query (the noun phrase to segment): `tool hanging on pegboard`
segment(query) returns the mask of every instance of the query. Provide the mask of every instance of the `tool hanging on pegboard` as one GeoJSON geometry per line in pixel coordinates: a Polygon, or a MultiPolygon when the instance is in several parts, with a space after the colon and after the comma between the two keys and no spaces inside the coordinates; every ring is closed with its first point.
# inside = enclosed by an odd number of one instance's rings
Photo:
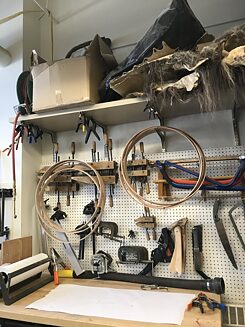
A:
{"type": "Polygon", "coordinates": [[[171,235],[171,231],[167,228],[163,228],[161,232],[161,234],[158,240],[158,247],[151,251],[151,259],[152,263],[150,263],[138,274],[141,275],[145,275],[151,272],[160,262],[165,263],[169,263],[171,260],[173,255],[174,249],[174,242],[171,235]]]}
{"type": "MultiPolygon", "coordinates": [[[[77,230],[82,229],[82,231],[78,231],[77,234],[79,237],[80,238],[79,245],[78,260],[83,260],[84,258],[85,246],[85,242],[86,236],[90,234],[91,232],[91,228],[88,226],[87,228],[83,228],[85,225],[85,223],[81,223],[74,229],[77,230]]],[[[92,216],[95,210],[95,202],[92,200],[89,204],[85,205],[85,206],[83,210],[83,214],[87,216],[92,216]]],[[[95,254],[95,235],[94,233],[92,234],[93,240],[93,254],[95,254]]]]}
{"type": "Polygon", "coordinates": [[[187,218],[183,218],[172,224],[171,228],[174,235],[174,240],[175,246],[172,258],[168,268],[169,271],[174,273],[177,272],[180,276],[184,271],[185,273],[186,255],[186,225],[188,220],[187,218]]]}
{"type": "Polygon", "coordinates": [[[118,250],[118,255],[119,261],[116,263],[125,264],[129,264],[136,263],[134,264],[143,263],[149,263],[148,254],[148,249],[142,246],[120,246],[118,250]]]}
{"type": "Polygon", "coordinates": [[[225,229],[221,218],[219,217],[218,212],[221,204],[221,200],[219,199],[215,201],[213,208],[213,217],[215,225],[216,228],[221,242],[226,253],[230,261],[235,269],[238,269],[234,255],[225,229]]]}
{"type": "Polygon", "coordinates": [[[151,229],[152,229],[152,239],[155,240],[156,240],[156,217],[150,214],[150,209],[146,207],[144,207],[144,209],[145,213],[140,217],[135,219],[136,226],[140,227],[145,229],[146,237],[146,238],[148,242],[151,238],[148,230],[151,229]]]}
{"type": "Polygon", "coordinates": [[[104,237],[105,238],[121,243],[124,243],[125,239],[125,237],[120,235],[118,235],[118,226],[115,222],[107,221],[101,221],[98,226],[98,227],[95,232],[95,235],[99,235],[104,237]]]}
{"type": "Polygon", "coordinates": [[[90,260],[91,266],[91,270],[93,274],[97,274],[99,276],[103,274],[107,274],[110,270],[111,272],[111,265],[113,260],[110,254],[103,251],[99,251],[91,257],[91,262],[90,260]]]}
{"type": "Polygon", "coordinates": [[[192,239],[193,255],[193,259],[194,267],[198,274],[205,279],[209,279],[209,277],[202,271],[203,259],[203,255],[202,251],[203,245],[203,226],[201,225],[197,225],[193,227],[192,232],[192,239]]]}
{"type": "Polygon", "coordinates": [[[139,149],[141,154],[141,158],[137,157],[139,159],[136,159],[136,146],[134,145],[131,151],[131,160],[127,161],[127,167],[128,175],[130,179],[132,187],[136,193],[137,191],[141,197],[142,195],[143,197],[144,190],[148,195],[150,192],[150,186],[148,180],[149,175],[150,177],[149,161],[145,158],[144,149],[144,143],[140,141],[139,149]],[[139,187],[137,187],[137,183],[139,183],[139,187]]]}

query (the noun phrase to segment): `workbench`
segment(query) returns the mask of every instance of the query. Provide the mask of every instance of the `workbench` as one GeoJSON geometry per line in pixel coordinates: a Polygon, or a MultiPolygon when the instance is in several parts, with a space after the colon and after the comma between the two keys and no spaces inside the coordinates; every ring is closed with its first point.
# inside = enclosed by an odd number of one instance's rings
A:
{"type": "MultiPolygon", "coordinates": [[[[154,327],[173,327],[173,325],[165,324],[155,324],[121,320],[95,317],[75,315],[73,315],[57,312],[51,312],[29,309],[25,309],[26,306],[35,301],[43,297],[51,290],[56,287],[53,282],[51,282],[38,290],[13,304],[9,306],[4,305],[2,300],[0,300],[0,316],[2,320],[0,324],[2,327],[3,322],[8,319],[20,322],[33,323],[38,324],[33,326],[46,325],[52,326],[87,327],[154,327]]],[[[205,310],[205,314],[201,314],[199,308],[192,308],[192,310],[186,312],[181,326],[184,327],[200,326],[205,327],[221,327],[221,313],[217,308],[214,312],[208,309],[205,310]]],[[[70,283],[78,285],[131,289],[140,289],[140,285],[138,284],[111,281],[93,280],[87,280],[67,278],[60,278],[59,281],[60,284],[70,283]]],[[[169,291],[198,294],[198,291],[179,289],[169,289],[169,291]]],[[[208,296],[217,301],[220,301],[220,296],[212,293],[208,293],[208,296]]],[[[11,324],[6,323],[6,326],[25,326],[25,324],[18,325],[18,322],[11,324]]],[[[149,293],[153,291],[145,291],[149,293]]]]}

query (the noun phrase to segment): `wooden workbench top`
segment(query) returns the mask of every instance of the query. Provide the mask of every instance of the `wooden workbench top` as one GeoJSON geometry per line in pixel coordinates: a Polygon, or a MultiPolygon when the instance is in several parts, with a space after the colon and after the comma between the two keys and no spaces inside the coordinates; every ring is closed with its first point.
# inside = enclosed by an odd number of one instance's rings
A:
{"type": "MultiPolygon", "coordinates": [[[[0,300],[0,317],[8,319],[30,322],[53,326],[86,327],[148,327],[173,327],[173,325],[165,324],[160,324],[146,323],[122,320],[74,315],[56,312],[51,312],[29,309],[25,309],[26,306],[35,301],[43,297],[52,289],[56,287],[53,283],[50,283],[45,286],[15,303],[9,306],[4,305],[2,300],[0,300]]],[[[190,311],[186,311],[181,327],[221,327],[221,312],[216,309],[213,313],[210,309],[205,310],[205,314],[201,314],[199,308],[194,308],[190,311]]],[[[60,285],[70,283],[78,285],[116,288],[133,289],[140,289],[140,284],[127,283],[114,281],[88,280],[65,278],[59,278],[60,285]]],[[[187,293],[193,293],[197,294],[200,292],[196,291],[177,289],[169,289],[169,291],[173,291],[187,293]]],[[[220,302],[220,296],[212,293],[208,293],[211,298],[220,302]]]]}

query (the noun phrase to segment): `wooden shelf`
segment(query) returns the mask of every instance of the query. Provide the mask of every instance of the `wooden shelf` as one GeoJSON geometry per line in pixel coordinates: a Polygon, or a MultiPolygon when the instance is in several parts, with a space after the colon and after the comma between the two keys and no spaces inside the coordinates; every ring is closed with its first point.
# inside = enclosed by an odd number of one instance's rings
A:
{"type": "MultiPolygon", "coordinates": [[[[18,121],[37,125],[41,128],[44,128],[56,132],[71,130],[75,130],[79,120],[79,114],[81,111],[86,113],[90,117],[94,118],[98,122],[106,126],[121,124],[132,122],[148,120],[149,118],[148,112],[144,112],[144,109],[147,102],[145,99],[139,98],[135,98],[131,99],[126,99],[91,105],[68,108],[62,108],[51,111],[23,116],[22,115],[18,121]]],[[[9,122],[13,122],[12,118],[9,122]]]]}
{"type": "MultiPolygon", "coordinates": [[[[125,99],[91,105],[79,106],[75,105],[68,108],[54,108],[52,110],[45,112],[23,116],[20,117],[19,122],[24,122],[37,125],[41,128],[56,132],[71,130],[75,130],[79,120],[79,114],[81,111],[86,113],[88,117],[92,117],[100,124],[107,126],[142,121],[145,121],[149,119],[149,115],[148,111],[143,112],[147,103],[147,99],[143,98],[131,98],[129,99],[125,99]]],[[[200,107],[196,98],[193,98],[192,100],[186,103],[175,102],[172,106],[166,106],[164,109],[164,118],[171,118],[188,115],[201,113],[200,107]]],[[[224,101],[225,105],[220,108],[216,110],[228,110],[233,108],[234,101],[228,94],[224,94],[224,101]]],[[[241,109],[244,109],[245,98],[240,97],[240,105],[242,104],[241,109]]],[[[9,120],[12,124],[13,118],[9,120]]]]}

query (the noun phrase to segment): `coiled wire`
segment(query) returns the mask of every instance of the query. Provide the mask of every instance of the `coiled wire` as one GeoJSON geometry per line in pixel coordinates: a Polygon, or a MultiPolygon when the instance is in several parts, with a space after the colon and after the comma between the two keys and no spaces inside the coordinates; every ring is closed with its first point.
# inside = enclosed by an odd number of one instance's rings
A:
{"type": "Polygon", "coordinates": [[[71,243],[54,235],[51,231],[55,232],[59,232],[69,234],[78,234],[90,229],[90,233],[84,233],[85,235],[80,241],[90,236],[97,228],[101,220],[101,216],[103,211],[106,199],[105,187],[104,182],[102,178],[98,172],[89,164],[85,162],[73,159],[61,161],[53,165],[44,173],[39,182],[36,189],[35,198],[35,204],[39,219],[39,221],[45,232],[53,239],[60,242],[65,243],[71,243]],[[72,230],[68,230],[64,229],[61,225],[56,223],[51,220],[46,210],[43,196],[46,188],[50,182],[54,181],[55,178],[61,173],[66,171],[78,171],[83,174],[87,175],[93,182],[96,186],[99,192],[98,202],[96,204],[95,210],[93,214],[89,220],[79,228],[72,230]],[[91,171],[96,175],[94,176],[89,174],[89,171],[91,171]]]}
{"type": "Polygon", "coordinates": [[[202,149],[195,139],[185,132],[179,129],[171,127],[163,126],[153,126],[142,130],[135,134],[128,142],[125,147],[120,161],[119,168],[119,175],[120,181],[122,186],[129,195],[138,203],[150,208],[157,209],[165,209],[177,206],[184,202],[188,200],[195,195],[203,183],[205,179],[206,171],[206,162],[204,153],[202,149]],[[191,191],[187,195],[181,199],[170,203],[163,203],[152,201],[145,199],[136,192],[134,190],[131,185],[128,175],[127,170],[127,159],[130,152],[136,143],[140,141],[144,137],[154,133],[160,133],[162,132],[174,132],[180,135],[186,139],[192,145],[196,152],[198,157],[199,163],[199,172],[197,181],[195,185],[191,191]]]}

